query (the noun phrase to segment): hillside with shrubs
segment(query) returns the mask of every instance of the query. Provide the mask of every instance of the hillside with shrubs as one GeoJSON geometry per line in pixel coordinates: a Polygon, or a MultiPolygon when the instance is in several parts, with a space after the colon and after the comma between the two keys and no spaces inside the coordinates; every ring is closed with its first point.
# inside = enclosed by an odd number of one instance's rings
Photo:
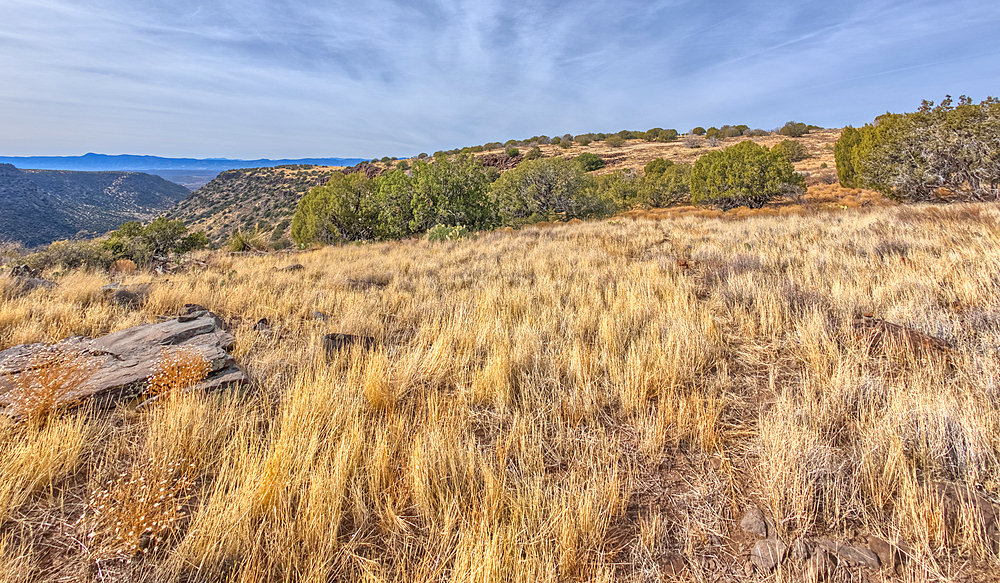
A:
{"type": "Polygon", "coordinates": [[[135,172],[88,172],[20,169],[8,164],[0,164],[0,241],[35,246],[73,237],[91,237],[102,234],[130,220],[149,221],[190,194],[186,188],[153,175],[135,172]]]}
{"type": "Polygon", "coordinates": [[[240,208],[258,201],[263,181],[317,181],[281,204],[287,232],[242,220],[215,250],[203,231],[171,217],[129,222],[99,240],[57,242],[35,252],[0,245],[0,582],[157,581],[260,583],[333,582],[783,582],[962,583],[998,581],[1000,570],[1000,163],[1000,107],[995,99],[975,103],[964,97],[873,120],[862,127],[830,131],[792,122],[773,132],[727,125],[675,135],[666,130],[548,138],[368,163],[349,169],[294,168],[280,177],[256,171],[231,175],[240,208]],[[162,332],[140,362],[132,348],[153,331],[162,332]],[[271,251],[274,232],[286,233],[295,248],[271,251]]]}

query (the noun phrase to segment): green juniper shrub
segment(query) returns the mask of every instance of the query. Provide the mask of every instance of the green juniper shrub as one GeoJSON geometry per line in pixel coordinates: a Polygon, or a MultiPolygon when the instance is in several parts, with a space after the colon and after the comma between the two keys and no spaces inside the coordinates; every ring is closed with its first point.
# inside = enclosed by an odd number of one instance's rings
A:
{"type": "Polygon", "coordinates": [[[794,162],[800,161],[810,157],[804,145],[800,142],[794,140],[786,139],[773,146],[772,150],[783,154],[789,161],[794,162]]]}
{"type": "MultiPolygon", "coordinates": [[[[950,193],[947,200],[968,201],[1000,201],[1000,168],[997,145],[1000,141],[1000,99],[989,97],[977,105],[968,96],[960,96],[957,106],[949,95],[939,105],[925,100],[916,112],[903,114],[886,114],[860,129],[858,143],[851,148],[851,164],[857,174],[855,182],[860,186],[871,188],[890,198],[906,202],[928,202],[942,200],[941,188],[950,193]]],[[[842,134],[841,139],[846,141],[852,138],[842,134]]]]}
{"type": "Polygon", "coordinates": [[[846,188],[858,188],[857,171],[854,166],[853,159],[854,150],[861,142],[862,132],[855,128],[848,126],[842,130],[841,134],[834,147],[836,165],[838,177],[840,185],[846,188]]]}
{"type": "Polygon", "coordinates": [[[644,168],[644,174],[647,176],[658,176],[664,173],[669,168],[675,164],[671,160],[663,158],[657,158],[646,164],[644,168]]]}
{"type": "Polygon", "coordinates": [[[514,158],[520,156],[520,151],[517,147],[512,147],[506,150],[506,155],[511,158],[514,158]]]}
{"type": "Polygon", "coordinates": [[[613,135],[608,137],[604,140],[606,145],[613,148],[617,148],[623,146],[626,140],[619,135],[613,135]]]}
{"type": "Polygon", "coordinates": [[[631,209],[637,201],[642,179],[637,173],[630,169],[625,169],[597,177],[597,186],[599,195],[603,198],[612,200],[619,209],[631,209]]]}
{"type": "Polygon", "coordinates": [[[23,261],[33,269],[42,270],[55,267],[66,269],[107,269],[116,258],[111,251],[104,246],[100,240],[88,240],[74,241],[62,240],[50,243],[46,248],[30,254],[23,261]]]}
{"type": "Polygon", "coordinates": [[[563,140],[558,144],[560,148],[565,149],[563,150],[572,148],[573,144],[573,140],[563,140]]]}
{"type": "Polygon", "coordinates": [[[500,176],[491,189],[491,196],[504,224],[514,226],[546,220],[563,220],[575,218],[599,217],[611,215],[617,208],[613,200],[602,194],[596,186],[596,180],[575,161],[559,157],[554,157],[524,162],[500,176]]]}
{"type": "Polygon", "coordinates": [[[692,170],[690,187],[693,202],[700,205],[707,204],[726,210],[741,206],[760,208],[775,198],[801,191],[804,186],[804,178],[795,172],[791,162],[783,155],[751,141],[744,141],[725,149],[707,153],[696,161],[692,170]]]}
{"type": "Polygon", "coordinates": [[[593,142],[589,135],[579,135],[575,137],[575,142],[581,146],[586,146],[593,142]]]}
{"type": "Polygon", "coordinates": [[[699,136],[705,135],[706,131],[706,129],[700,126],[693,128],[690,133],[694,135],[699,136]]]}
{"type": "Polygon", "coordinates": [[[550,143],[554,145],[559,145],[561,142],[562,141],[560,137],[553,137],[552,139],[551,137],[550,143]]]}
{"type": "Polygon", "coordinates": [[[718,128],[713,126],[707,129],[705,135],[710,138],[720,138],[724,137],[722,131],[718,128]]]}
{"type": "Polygon", "coordinates": [[[533,160],[542,158],[543,154],[541,150],[538,146],[533,146],[524,156],[524,160],[533,160]]]}
{"type": "Polygon", "coordinates": [[[603,159],[593,153],[585,152],[575,157],[574,159],[584,171],[589,172],[601,169],[606,165],[603,159]]]}
{"type": "Polygon", "coordinates": [[[203,232],[187,234],[187,228],[181,220],[171,220],[164,217],[159,217],[145,226],[135,220],[122,225],[115,231],[111,232],[107,240],[103,241],[103,246],[112,253],[114,259],[129,259],[140,265],[146,264],[153,256],[164,256],[170,253],[183,253],[208,247],[209,241],[203,232]]]}
{"type": "Polygon", "coordinates": [[[408,170],[410,166],[407,160],[402,160],[396,163],[396,169],[403,170],[408,170]]]}
{"type": "Polygon", "coordinates": [[[643,178],[639,187],[635,203],[650,207],[663,207],[683,201],[690,198],[690,181],[692,169],[692,164],[671,164],[651,173],[647,172],[643,178]]]}
{"type": "Polygon", "coordinates": [[[781,135],[795,138],[804,136],[810,131],[807,125],[803,123],[793,121],[788,121],[780,130],[781,135]]]}

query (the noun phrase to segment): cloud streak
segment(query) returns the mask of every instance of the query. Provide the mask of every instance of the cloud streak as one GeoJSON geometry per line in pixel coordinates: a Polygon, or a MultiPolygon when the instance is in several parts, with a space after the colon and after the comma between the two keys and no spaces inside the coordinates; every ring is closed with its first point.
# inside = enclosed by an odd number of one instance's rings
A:
{"type": "Polygon", "coordinates": [[[300,0],[93,2],[8,0],[0,30],[0,155],[78,154],[87,151],[205,157],[397,156],[543,133],[554,134],[734,123],[771,127],[793,118],[821,125],[860,124],[887,110],[912,110],[921,101],[964,92],[979,98],[996,92],[999,7],[963,0],[946,4],[929,2],[765,2],[622,1],[539,2],[442,0],[438,1],[305,2],[300,0]]]}

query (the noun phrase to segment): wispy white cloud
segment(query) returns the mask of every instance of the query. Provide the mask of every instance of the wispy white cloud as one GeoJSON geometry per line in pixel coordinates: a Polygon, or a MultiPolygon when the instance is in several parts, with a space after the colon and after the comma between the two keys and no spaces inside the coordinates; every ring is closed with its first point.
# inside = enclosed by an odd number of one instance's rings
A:
{"type": "Polygon", "coordinates": [[[0,154],[72,154],[91,151],[203,156],[260,157],[401,155],[541,133],[553,134],[735,123],[773,127],[793,118],[823,125],[859,124],[886,110],[913,109],[921,99],[961,93],[982,97],[996,90],[1000,41],[992,32],[1000,22],[1000,7],[972,0],[884,2],[697,2],[688,0],[547,2],[446,0],[315,3],[301,0],[179,0],[172,2],[108,0],[6,0],[0,32],[0,154]]]}

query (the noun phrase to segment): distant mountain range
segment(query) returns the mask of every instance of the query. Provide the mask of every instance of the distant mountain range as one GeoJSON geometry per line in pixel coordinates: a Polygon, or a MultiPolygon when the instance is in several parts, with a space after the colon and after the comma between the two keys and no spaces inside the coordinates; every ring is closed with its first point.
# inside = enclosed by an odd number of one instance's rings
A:
{"type": "Polygon", "coordinates": [[[0,164],[0,240],[19,242],[28,246],[42,245],[56,240],[80,236],[94,236],[117,228],[123,223],[134,220],[149,221],[190,194],[188,188],[147,173],[111,171],[89,172],[46,170],[22,170],[8,164],[0,164]]]}
{"type": "Polygon", "coordinates": [[[22,169],[85,171],[110,171],[143,172],[156,175],[194,190],[210,181],[220,172],[233,169],[258,168],[292,165],[351,166],[366,160],[351,158],[316,158],[275,160],[267,159],[248,160],[232,159],[217,159],[169,158],[139,155],[112,155],[89,153],[81,156],[56,156],[0,157],[0,164],[10,164],[22,169]]]}

